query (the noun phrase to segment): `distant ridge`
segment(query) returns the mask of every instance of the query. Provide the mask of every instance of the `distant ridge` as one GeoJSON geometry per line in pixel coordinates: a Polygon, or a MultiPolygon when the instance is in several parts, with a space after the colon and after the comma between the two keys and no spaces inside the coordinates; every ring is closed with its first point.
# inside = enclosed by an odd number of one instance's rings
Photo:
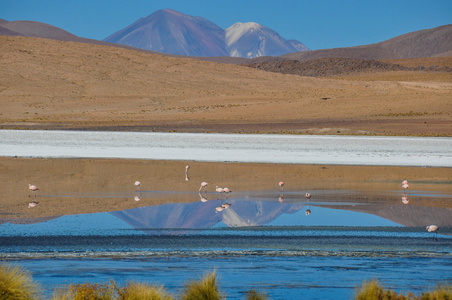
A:
{"type": "Polygon", "coordinates": [[[412,58],[446,56],[452,49],[452,24],[439,27],[412,32],[378,43],[367,45],[351,47],[327,49],[318,50],[306,52],[300,52],[283,55],[282,58],[293,60],[304,61],[323,58],[334,58],[369,59],[375,60],[390,59],[412,58]]]}

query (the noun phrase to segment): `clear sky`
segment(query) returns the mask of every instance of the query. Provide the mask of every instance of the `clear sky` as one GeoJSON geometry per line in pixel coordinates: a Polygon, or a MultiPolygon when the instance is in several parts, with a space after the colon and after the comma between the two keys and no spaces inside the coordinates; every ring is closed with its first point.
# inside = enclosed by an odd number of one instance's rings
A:
{"type": "Polygon", "coordinates": [[[147,16],[160,9],[169,8],[188,15],[206,18],[224,29],[237,22],[255,22],[273,29],[286,39],[296,39],[312,50],[330,48],[354,46],[380,42],[409,32],[437,27],[443,25],[452,24],[452,0],[220,0],[61,0],[0,0],[0,18],[8,21],[27,20],[42,22],[55,26],[81,37],[101,40],[141,18],[147,16]]]}

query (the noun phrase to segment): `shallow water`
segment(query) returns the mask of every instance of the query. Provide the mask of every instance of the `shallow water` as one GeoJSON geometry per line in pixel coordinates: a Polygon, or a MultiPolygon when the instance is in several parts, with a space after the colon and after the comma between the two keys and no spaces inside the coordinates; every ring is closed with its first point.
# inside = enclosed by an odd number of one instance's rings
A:
{"type": "Polygon", "coordinates": [[[338,206],[352,208],[373,204],[356,202],[334,202],[296,201],[281,203],[277,201],[236,199],[232,196],[227,199],[169,204],[102,213],[64,216],[44,222],[32,224],[0,224],[0,251],[4,260],[20,265],[31,271],[35,280],[42,284],[49,296],[57,286],[79,282],[107,282],[111,279],[121,284],[131,280],[163,284],[173,292],[179,291],[187,280],[200,277],[207,271],[218,270],[221,290],[226,293],[228,299],[243,299],[246,292],[252,288],[263,290],[273,299],[349,299],[353,294],[354,288],[366,279],[378,278],[386,287],[401,291],[408,290],[420,292],[434,286],[423,281],[427,276],[431,283],[452,282],[452,227],[443,228],[437,239],[422,227],[407,227],[375,215],[342,209],[334,209],[338,206]],[[222,203],[230,203],[231,207],[215,214],[215,207],[222,203]]]}
{"type": "Polygon", "coordinates": [[[295,164],[312,163],[390,165],[401,165],[394,179],[377,167],[360,171],[364,176],[347,177],[347,173],[356,172],[358,167],[336,171],[329,167],[299,168],[294,165],[261,167],[220,163],[212,165],[191,163],[190,179],[180,172],[186,164],[113,162],[70,160],[24,160],[12,158],[1,166],[7,172],[0,201],[0,257],[5,261],[25,267],[44,288],[48,296],[58,285],[82,282],[106,282],[112,279],[121,285],[131,280],[162,284],[172,292],[178,292],[186,281],[216,269],[220,279],[220,287],[229,299],[244,299],[244,293],[252,288],[265,291],[271,299],[349,299],[363,280],[378,279],[385,287],[402,291],[422,292],[442,282],[452,283],[452,190],[448,169],[441,169],[441,177],[433,178],[439,168],[407,168],[414,165],[452,166],[450,139],[395,138],[389,137],[319,137],[158,134],[0,131],[0,156],[49,157],[108,157],[221,161],[261,161],[279,164],[288,160],[295,164]],[[228,196],[215,193],[214,181],[231,186],[234,191],[228,196]],[[26,189],[29,179],[38,181],[41,191],[29,198],[26,189]],[[399,176],[414,178],[408,191],[401,190],[399,176]],[[427,232],[425,226],[434,223],[441,226],[438,235],[427,232]],[[205,192],[198,193],[199,183],[207,177],[211,183],[205,192]],[[144,181],[140,188],[130,187],[138,176],[144,181]],[[286,175],[284,191],[276,183],[286,175]],[[232,206],[216,212],[216,208],[227,203],[232,206]],[[28,203],[34,200],[40,204],[28,209],[28,203]],[[308,186],[313,198],[304,197],[308,186]],[[336,176],[330,181],[321,174],[336,176]],[[85,210],[97,213],[76,213],[85,210]]]}

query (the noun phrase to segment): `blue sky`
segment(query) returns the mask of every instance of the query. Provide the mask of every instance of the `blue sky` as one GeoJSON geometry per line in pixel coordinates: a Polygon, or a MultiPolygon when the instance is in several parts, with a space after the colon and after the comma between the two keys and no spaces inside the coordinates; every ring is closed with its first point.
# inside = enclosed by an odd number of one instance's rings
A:
{"type": "Polygon", "coordinates": [[[409,32],[452,24],[452,0],[446,0],[323,0],[310,1],[300,0],[230,0],[226,1],[206,0],[76,0],[69,1],[61,0],[0,0],[0,18],[8,21],[27,20],[42,22],[61,28],[81,37],[102,40],[111,34],[160,9],[169,8],[185,14],[206,18],[224,29],[237,22],[255,22],[275,30],[286,39],[296,39],[311,49],[319,49],[354,46],[380,42],[409,32]]]}

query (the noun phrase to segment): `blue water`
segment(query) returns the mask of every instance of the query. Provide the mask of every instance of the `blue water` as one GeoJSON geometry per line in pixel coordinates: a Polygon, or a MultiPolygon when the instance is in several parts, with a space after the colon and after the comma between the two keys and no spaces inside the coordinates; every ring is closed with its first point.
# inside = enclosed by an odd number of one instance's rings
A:
{"type": "MultiPolygon", "coordinates": [[[[425,291],[442,282],[452,283],[452,228],[443,228],[437,238],[422,227],[407,227],[371,214],[316,206],[311,203],[288,203],[249,201],[230,199],[231,207],[220,213],[213,212],[219,201],[169,204],[131,209],[117,212],[64,216],[40,223],[24,225],[7,223],[0,225],[0,252],[4,261],[26,267],[49,296],[56,287],[67,284],[89,282],[104,283],[112,279],[121,285],[131,280],[165,285],[168,290],[177,294],[188,280],[195,279],[216,269],[219,276],[221,290],[227,294],[227,299],[244,299],[244,294],[252,288],[264,291],[272,299],[350,299],[356,287],[364,280],[377,279],[386,287],[400,291],[425,291]],[[251,222],[254,226],[229,226],[238,220],[251,222]],[[181,216],[174,221],[174,211],[181,216]],[[311,211],[310,215],[304,214],[307,209],[311,211]]],[[[354,207],[356,203],[340,203],[354,207]]]]}

